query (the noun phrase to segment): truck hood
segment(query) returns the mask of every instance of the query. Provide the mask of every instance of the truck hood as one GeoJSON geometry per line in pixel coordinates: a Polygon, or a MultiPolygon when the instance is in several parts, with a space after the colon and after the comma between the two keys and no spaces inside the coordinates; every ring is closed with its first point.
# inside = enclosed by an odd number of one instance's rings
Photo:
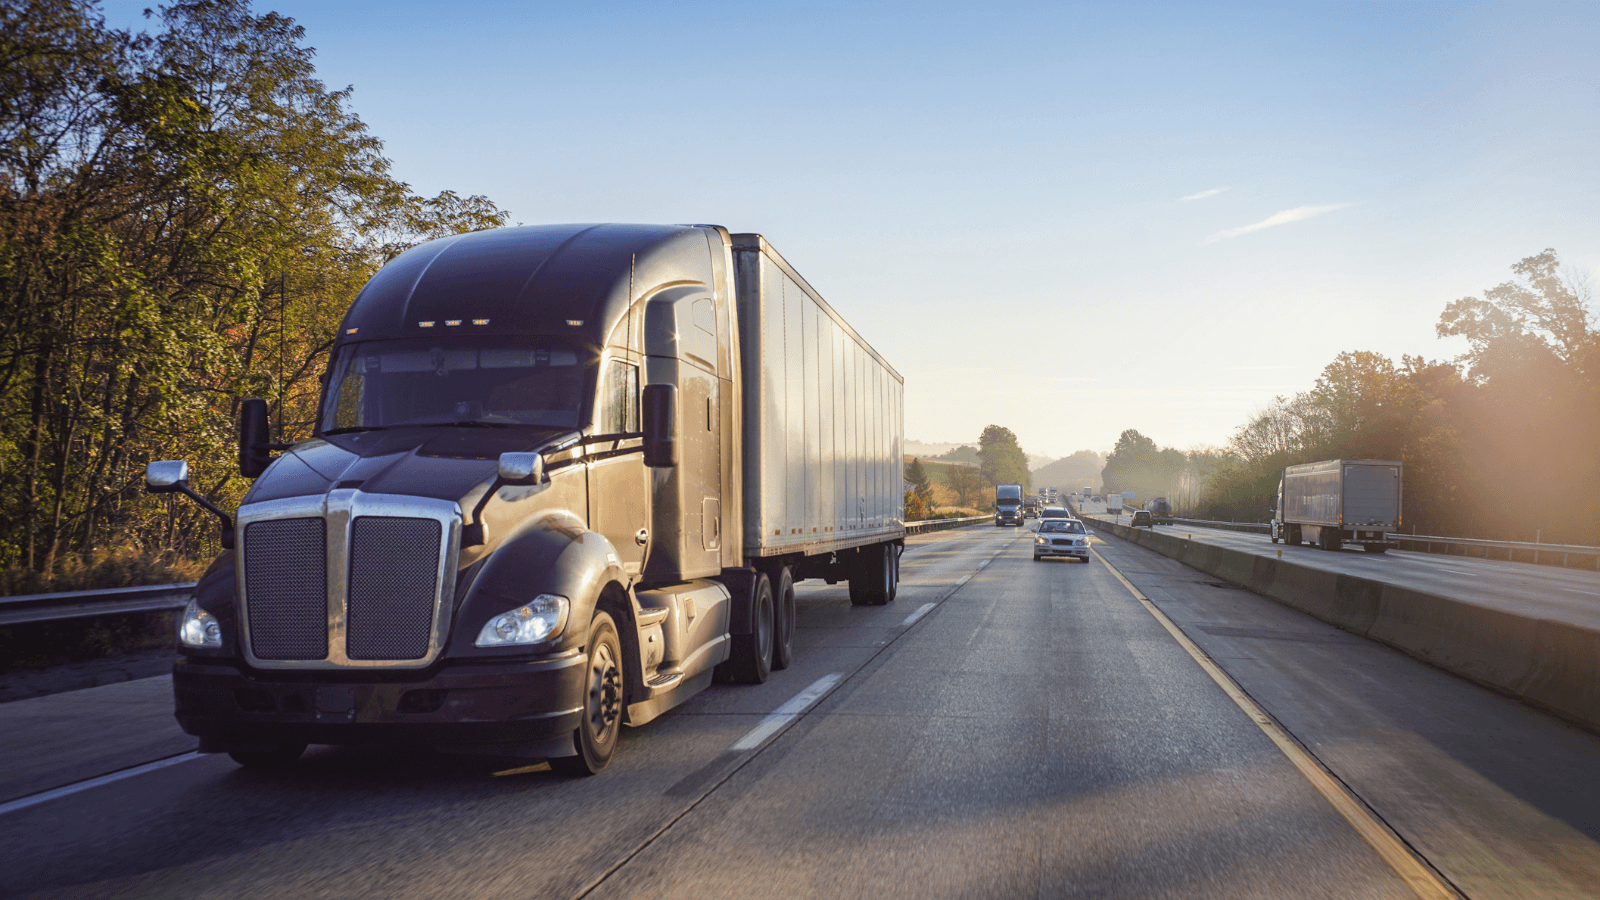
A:
{"type": "Polygon", "coordinates": [[[500,453],[543,450],[574,435],[570,429],[474,429],[455,427],[406,427],[340,435],[304,442],[283,454],[259,477],[244,499],[245,504],[323,494],[334,489],[357,489],[369,493],[408,495],[456,502],[495,476],[500,453]]]}

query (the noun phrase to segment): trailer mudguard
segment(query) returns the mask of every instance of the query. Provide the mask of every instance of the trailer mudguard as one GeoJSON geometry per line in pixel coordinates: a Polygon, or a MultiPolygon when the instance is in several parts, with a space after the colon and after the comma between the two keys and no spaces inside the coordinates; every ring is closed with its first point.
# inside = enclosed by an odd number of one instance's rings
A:
{"type": "MultiPolygon", "coordinates": [[[[518,529],[486,558],[457,606],[446,655],[453,659],[553,653],[582,647],[587,639],[587,627],[603,590],[608,583],[626,585],[628,580],[614,546],[601,534],[588,530],[581,519],[568,512],[558,512],[540,517],[518,529]],[[565,597],[569,604],[566,622],[555,638],[547,642],[510,648],[481,648],[474,645],[478,635],[490,618],[528,603],[542,593],[565,597]]],[[[619,630],[633,627],[631,622],[617,622],[619,630]]]]}

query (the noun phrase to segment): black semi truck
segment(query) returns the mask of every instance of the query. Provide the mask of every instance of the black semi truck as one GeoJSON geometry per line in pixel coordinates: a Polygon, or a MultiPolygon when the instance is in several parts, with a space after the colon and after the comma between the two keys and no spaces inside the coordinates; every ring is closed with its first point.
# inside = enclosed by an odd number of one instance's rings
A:
{"type": "MultiPolygon", "coordinates": [[[[331,352],[313,436],[292,446],[267,444],[266,404],[246,400],[240,426],[240,472],[255,480],[233,520],[220,510],[226,551],[206,572],[180,621],[174,684],[177,719],[206,752],[228,752],[246,766],[292,763],[308,744],[423,743],[443,750],[547,759],[558,772],[597,773],[613,755],[621,725],[643,725],[718,679],[759,683],[791,661],[797,580],[847,581],[852,603],[883,604],[894,600],[905,525],[901,485],[903,380],[762,237],[711,226],[577,225],[507,228],[430,241],[399,256],[374,275],[346,314],[331,352]]],[[[193,495],[182,460],[150,464],[147,488],[193,495]]]]}

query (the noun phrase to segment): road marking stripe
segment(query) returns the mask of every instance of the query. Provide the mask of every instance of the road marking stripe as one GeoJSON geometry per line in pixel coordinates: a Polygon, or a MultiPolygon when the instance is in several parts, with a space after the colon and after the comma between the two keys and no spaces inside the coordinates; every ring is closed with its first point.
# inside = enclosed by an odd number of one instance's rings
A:
{"type": "Polygon", "coordinates": [[[844,673],[832,673],[819,679],[766,717],[752,729],[729,747],[731,751],[753,750],[784,726],[790,723],[842,679],[844,673]]]}
{"type": "Polygon", "coordinates": [[[1144,595],[1114,566],[1096,551],[1095,555],[1214,681],[1278,748],[1300,772],[1356,830],[1418,897],[1428,900],[1463,900],[1463,896],[1335,775],[1291,736],[1171,620],[1144,595]]]}
{"type": "Polygon", "coordinates": [[[1567,591],[1594,596],[1600,596],[1600,592],[1569,588],[1562,588],[1567,591]]]}
{"type": "Polygon", "coordinates": [[[77,793],[209,755],[195,751],[155,761],[27,796],[0,804],[0,816],[77,793]]]}
{"type": "Polygon", "coordinates": [[[910,626],[933,609],[937,605],[934,603],[928,603],[921,606],[904,620],[902,626],[910,626]]]}

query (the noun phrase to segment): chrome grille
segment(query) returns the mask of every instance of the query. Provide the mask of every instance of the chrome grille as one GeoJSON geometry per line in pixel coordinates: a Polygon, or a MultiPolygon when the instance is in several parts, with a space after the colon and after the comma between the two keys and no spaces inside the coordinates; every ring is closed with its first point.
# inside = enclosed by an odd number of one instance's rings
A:
{"type": "Polygon", "coordinates": [[[414,660],[427,656],[437,600],[442,523],[431,519],[361,516],[352,522],[347,617],[346,652],[351,660],[414,660]]]}
{"type": "Polygon", "coordinates": [[[252,523],[246,528],[244,543],[244,573],[251,647],[256,658],[267,660],[323,660],[328,654],[328,616],[325,526],[322,518],[286,518],[252,523]]]}

